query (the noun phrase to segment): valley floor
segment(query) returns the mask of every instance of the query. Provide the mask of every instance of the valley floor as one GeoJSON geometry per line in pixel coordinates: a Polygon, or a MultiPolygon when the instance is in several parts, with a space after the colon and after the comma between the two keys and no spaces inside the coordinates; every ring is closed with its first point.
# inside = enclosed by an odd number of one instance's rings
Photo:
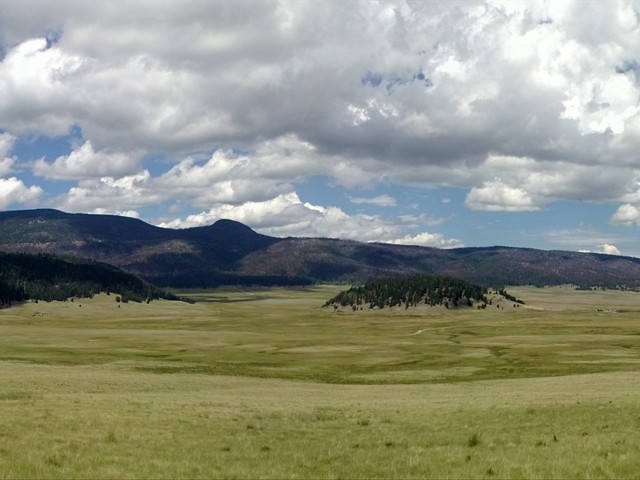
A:
{"type": "Polygon", "coordinates": [[[335,286],[304,290],[227,291],[192,294],[201,301],[193,305],[168,302],[118,305],[106,294],[91,301],[27,304],[0,312],[0,478],[627,478],[635,478],[640,470],[640,294],[628,292],[577,292],[570,289],[508,289],[527,304],[522,307],[505,306],[485,311],[336,314],[319,308],[336,290],[335,286]]]}

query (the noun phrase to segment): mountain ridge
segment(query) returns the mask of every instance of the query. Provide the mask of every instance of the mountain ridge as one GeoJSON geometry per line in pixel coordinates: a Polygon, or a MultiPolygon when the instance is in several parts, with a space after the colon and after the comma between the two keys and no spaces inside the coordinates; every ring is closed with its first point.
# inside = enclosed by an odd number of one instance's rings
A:
{"type": "Polygon", "coordinates": [[[222,219],[208,226],[179,229],[156,227],[138,219],[113,215],[69,213],[51,209],[36,209],[0,212],[0,252],[44,253],[71,256],[109,263],[135,274],[156,285],[176,287],[214,287],[225,284],[293,285],[320,282],[354,283],[392,275],[423,274],[445,275],[492,286],[529,284],[538,285],[571,283],[583,286],[612,286],[640,287],[640,258],[590,253],[501,246],[440,249],[429,247],[362,242],[329,238],[295,237],[280,238],[264,235],[237,221],[222,219]]]}

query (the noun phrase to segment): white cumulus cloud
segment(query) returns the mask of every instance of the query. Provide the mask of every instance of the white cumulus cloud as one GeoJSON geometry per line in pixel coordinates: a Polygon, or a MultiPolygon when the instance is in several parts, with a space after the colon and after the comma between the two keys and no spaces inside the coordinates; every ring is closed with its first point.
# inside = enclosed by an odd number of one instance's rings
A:
{"type": "Polygon", "coordinates": [[[31,206],[40,198],[43,192],[39,186],[32,186],[28,187],[20,180],[15,177],[9,178],[0,178],[0,209],[5,209],[13,205],[31,206]]]}
{"type": "Polygon", "coordinates": [[[476,187],[472,188],[466,198],[465,204],[470,210],[487,211],[532,211],[540,209],[535,201],[529,193],[521,188],[513,187],[506,185],[500,181],[486,182],[482,187],[476,187]]]}
{"type": "Polygon", "coordinates": [[[33,171],[36,175],[55,180],[80,180],[108,176],[116,176],[136,173],[140,154],[109,151],[94,151],[91,142],[87,141],[68,155],[58,157],[54,162],[50,163],[43,159],[39,159],[34,163],[33,171]]]}
{"type": "Polygon", "coordinates": [[[136,208],[157,204],[162,201],[162,197],[148,187],[152,175],[146,170],[136,174],[119,178],[103,177],[97,180],[88,180],[80,182],[77,187],[72,187],[67,194],[59,197],[53,202],[53,206],[66,211],[79,212],[90,212],[106,209],[111,212],[132,210],[136,208]]]}
{"type": "Polygon", "coordinates": [[[626,226],[640,226],[640,207],[630,204],[624,204],[619,206],[617,210],[612,217],[611,220],[612,223],[621,225],[626,226]]]}
{"type": "Polygon", "coordinates": [[[602,253],[610,255],[621,255],[621,253],[619,249],[614,245],[608,244],[603,244],[602,247],[602,253]]]}

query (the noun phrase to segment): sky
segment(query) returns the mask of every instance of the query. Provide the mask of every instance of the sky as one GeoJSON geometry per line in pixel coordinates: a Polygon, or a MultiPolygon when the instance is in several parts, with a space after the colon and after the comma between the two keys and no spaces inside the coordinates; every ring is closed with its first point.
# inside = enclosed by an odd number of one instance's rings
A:
{"type": "Polygon", "coordinates": [[[261,233],[281,237],[326,237],[447,248],[501,245],[556,250],[587,251],[640,257],[640,1],[454,1],[157,0],[133,1],[0,0],[0,211],[51,207],[62,211],[125,215],[168,228],[203,226],[224,218],[240,221],[261,233]]]}

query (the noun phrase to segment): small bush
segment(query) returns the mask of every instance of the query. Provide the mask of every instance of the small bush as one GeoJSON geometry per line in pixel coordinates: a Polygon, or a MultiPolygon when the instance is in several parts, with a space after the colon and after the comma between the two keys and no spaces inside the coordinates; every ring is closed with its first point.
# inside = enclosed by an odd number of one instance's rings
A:
{"type": "Polygon", "coordinates": [[[469,447],[473,447],[477,446],[480,442],[480,439],[478,434],[477,433],[473,433],[468,439],[467,444],[469,447]]]}

